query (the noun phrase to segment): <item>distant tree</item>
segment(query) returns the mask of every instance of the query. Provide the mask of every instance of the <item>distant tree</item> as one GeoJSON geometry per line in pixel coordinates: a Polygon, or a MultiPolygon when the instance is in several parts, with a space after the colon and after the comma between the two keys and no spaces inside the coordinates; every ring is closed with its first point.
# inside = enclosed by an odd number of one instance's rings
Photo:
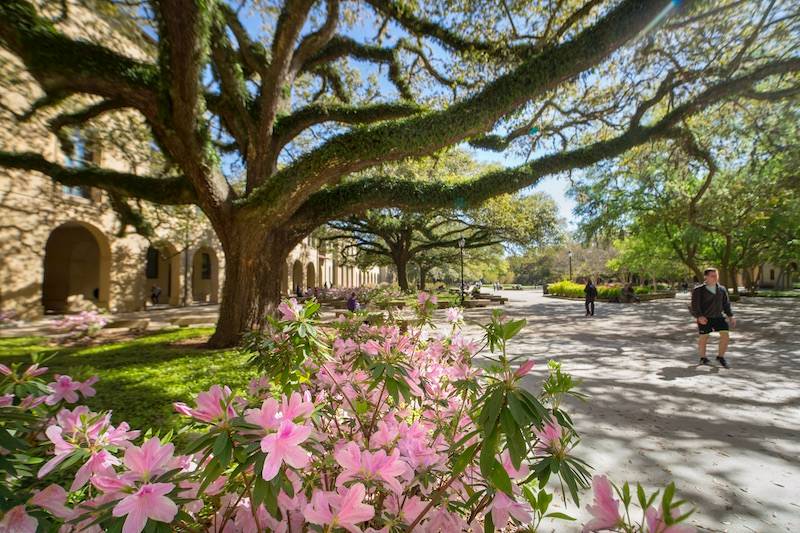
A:
{"type": "Polygon", "coordinates": [[[764,262],[776,259],[785,265],[797,260],[792,244],[798,228],[795,216],[800,190],[796,169],[800,157],[799,106],[791,102],[781,106],[750,105],[745,109],[735,105],[724,106],[713,114],[697,116],[687,127],[681,151],[660,143],[638,148],[617,162],[594,169],[575,182],[575,192],[583,219],[581,227],[584,236],[623,235],[629,252],[618,260],[617,268],[634,268],[640,271],[670,270],[664,254],[664,244],[672,250],[672,257],[690,269],[696,279],[702,279],[703,267],[712,264],[720,269],[722,282],[737,290],[739,273],[752,282],[751,272],[764,262]]]}
{"type": "Polygon", "coordinates": [[[342,241],[341,252],[345,254],[358,250],[360,264],[386,264],[389,259],[396,269],[399,287],[403,290],[409,290],[408,269],[410,264],[416,264],[422,287],[428,272],[459,257],[459,241],[463,238],[465,251],[500,245],[522,248],[547,244],[559,238],[557,210],[554,202],[544,194],[536,193],[524,197],[507,195],[491,199],[478,208],[467,210],[448,209],[424,213],[418,213],[389,209],[368,211],[362,216],[354,216],[328,223],[329,232],[322,239],[342,241]]]}

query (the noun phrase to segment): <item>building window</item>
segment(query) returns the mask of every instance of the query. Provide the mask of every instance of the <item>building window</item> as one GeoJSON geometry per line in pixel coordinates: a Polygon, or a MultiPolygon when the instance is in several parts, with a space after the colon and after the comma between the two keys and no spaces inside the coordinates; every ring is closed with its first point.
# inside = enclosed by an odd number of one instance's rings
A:
{"type": "MultiPolygon", "coordinates": [[[[66,157],[66,166],[71,168],[82,167],[95,162],[96,150],[83,132],[79,130],[75,130],[70,136],[70,140],[72,145],[72,151],[66,157]]],[[[62,186],[63,194],[84,198],[90,200],[92,199],[92,192],[91,187],[85,186],[62,186]]]]}
{"type": "Polygon", "coordinates": [[[157,249],[151,246],[147,248],[146,267],[146,275],[147,279],[158,279],[159,275],[159,253],[157,249]]]}
{"type": "Polygon", "coordinates": [[[773,281],[775,280],[775,273],[774,269],[770,269],[770,280],[773,281]]]}
{"type": "Polygon", "coordinates": [[[201,279],[207,280],[211,280],[211,269],[212,271],[211,263],[211,259],[210,254],[206,253],[201,253],[201,279]]]}

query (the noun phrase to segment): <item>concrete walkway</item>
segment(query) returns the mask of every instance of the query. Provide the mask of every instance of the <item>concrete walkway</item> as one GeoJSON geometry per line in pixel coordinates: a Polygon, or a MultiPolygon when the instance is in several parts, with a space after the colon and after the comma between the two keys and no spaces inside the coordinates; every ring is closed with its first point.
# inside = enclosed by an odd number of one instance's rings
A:
{"type": "MultiPolygon", "coordinates": [[[[529,379],[532,390],[539,391],[538,384],[547,375],[546,358],[561,360],[565,370],[584,381],[580,390],[590,395],[589,403],[570,402],[569,408],[583,441],[575,451],[599,472],[608,474],[614,482],[639,481],[650,490],[674,480],[681,496],[697,505],[697,511],[690,521],[703,531],[757,532],[796,531],[800,528],[800,339],[800,311],[797,300],[752,298],[733,306],[739,320],[729,351],[730,370],[695,366],[697,332],[687,308],[688,296],[633,305],[599,304],[594,318],[584,318],[583,302],[544,298],[540,293],[505,291],[510,300],[505,309],[511,317],[525,317],[529,323],[512,347],[512,353],[529,355],[540,362],[529,379]]],[[[469,319],[489,316],[487,311],[470,311],[469,319]]],[[[716,334],[709,345],[711,359],[716,355],[716,334]]],[[[574,524],[557,527],[554,531],[576,531],[574,524]]],[[[479,335],[475,326],[467,329],[479,335]]],[[[572,505],[566,511],[578,512],[572,505]]]]}

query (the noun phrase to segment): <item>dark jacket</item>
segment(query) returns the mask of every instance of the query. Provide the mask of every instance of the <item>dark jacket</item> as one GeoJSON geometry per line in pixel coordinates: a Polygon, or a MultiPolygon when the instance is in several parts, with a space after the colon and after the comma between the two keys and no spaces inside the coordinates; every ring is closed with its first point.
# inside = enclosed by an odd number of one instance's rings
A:
{"type": "Polygon", "coordinates": [[[717,284],[717,292],[712,294],[702,283],[693,289],[691,300],[691,312],[694,317],[718,318],[723,316],[723,313],[729,317],[733,316],[733,312],[731,308],[729,295],[725,287],[721,285],[717,284]]]}
{"type": "Polygon", "coordinates": [[[586,301],[595,301],[596,298],[598,293],[597,289],[593,284],[591,285],[587,285],[584,289],[584,290],[586,301]]]}

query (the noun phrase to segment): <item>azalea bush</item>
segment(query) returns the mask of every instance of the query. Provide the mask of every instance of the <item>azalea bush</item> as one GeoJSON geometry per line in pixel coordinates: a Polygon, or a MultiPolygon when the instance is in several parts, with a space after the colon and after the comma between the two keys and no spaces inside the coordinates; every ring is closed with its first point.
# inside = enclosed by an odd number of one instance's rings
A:
{"type": "MultiPolygon", "coordinates": [[[[2,367],[0,429],[1,510],[0,531],[104,531],[335,532],[452,531],[537,529],[544,521],[573,519],[549,508],[556,493],[577,503],[591,479],[590,467],[574,454],[580,437],[561,401],[566,395],[581,396],[573,379],[554,363],[540,395],[532,393],[522,384],[534,361],[508,356],[508,344],[525,324],[494,314],[480,342],[461,335],[462,314],[456,309],[447,310],[448,325],[434,328],[435,300],[422,294],[415,306],[415,320],[405,333],[393,325],[374,327],[343,318],[329,328],[320,328],[317,303],[284,302],[265,333],[249,335],[244,347],[257,374],[246,391],[233,391],[221,383],[198,395],[193,405],[175,403],[175,409],[185,417],[186,425],[174,433],[140,432],[121,422],[112,425],[111,413],[94,413],[77,402],[93,394],[94,377],[82,382],[62,375],[49,380],[39,360],[29,367],[2,367]],[[487,365],[474,365],[478,353],[487,365]]],[[[628,497],[623,514],[602,478],[595,477],[595,502],[588,507],[594,518],[587,528],[668,533],[682,519],[665,492],[660,511],[651,511],[641,530],[627,519],[628,497]]]]}
{"type": "Polygon", "coordinates": [[[94,337],[108,322],[104,316],[95,311],[83,311],[76,314],[67,315],[61,320],[54,322],[53,327],[59,331],[70,334],[69,336],[73,338],[90,337],[94,337]]]}

